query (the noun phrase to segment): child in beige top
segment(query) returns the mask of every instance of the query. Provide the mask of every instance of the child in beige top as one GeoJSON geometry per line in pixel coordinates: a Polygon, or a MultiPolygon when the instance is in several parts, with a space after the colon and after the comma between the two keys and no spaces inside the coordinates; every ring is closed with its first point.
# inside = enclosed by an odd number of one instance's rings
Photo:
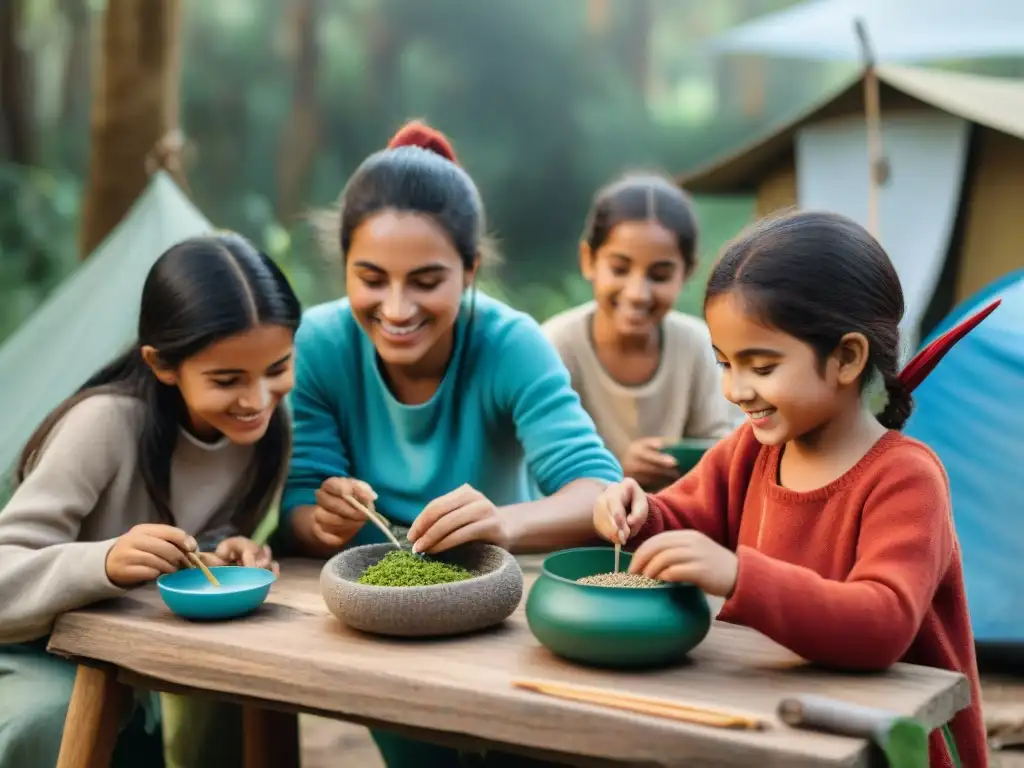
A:
{"type": "Polygon", "coordinates": [[[593,288],[595,300],[552,317],[543,326],[570,372],[572,383],[605,442],[622,464],[625,474],[652,490],[668,485],[680,475],[674,459],[658,449],[684,437],[719,438],[737,425],[739,417],[721,393],[720,376],[703,321],[672,309],[680,292],[696,265],[697,225],[689,197],[672,182],[656,174],[641,173],[625,175],[596,193],[579,249],[581,271],[593,288]]]}
{"type": "Polygon", "coordinates": [[[282,398],[291,390],[293,341],[302,310],[285,277],[267,256],[236,235],[220,235],[183,241],[161,256],[152,267],[143,290],[137,345],[95,375],[46,419],[27,444],[16,470],[17,488],[0,514],[0,768],[55,766],[75,671],[73,663],[45,654],[45,640],[58,614],[125,593],[127,589],[189,565],[187,555],[201,546],[208,564],[236,563],[276,569],[269,550],[249,538],[267,511],[283,477],[290,444],[290,430],[282,398]]]}

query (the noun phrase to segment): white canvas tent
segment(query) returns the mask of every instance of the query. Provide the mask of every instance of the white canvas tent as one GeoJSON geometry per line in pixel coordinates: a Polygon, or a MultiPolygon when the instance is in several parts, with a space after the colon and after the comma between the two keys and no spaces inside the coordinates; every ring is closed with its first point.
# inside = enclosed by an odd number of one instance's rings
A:
{"type": "MultiPolygon", "coordinates": [[[[1024,221],[1018,209],[1024,194],[1024,80],[967,75],[933,69],[887,66],[877,68],[880,85],[883,150],[892,172],[879,194],[880,236],[901,277],[908,306],[903,329],[907,355],[916,349],[919,326],[925,333],[956,304],[1003,275],[1024,266],[1024,221]]],[[[799,115],[746,146],[677,178],[694,195],[755,195],[757,217],[791,207],[835,210],[867,224],[868,161],[862,78],[857,75],[799,115]]]]}
{"type": "Polygon", "coordinates": [[[167,248],[183,239],[212,231],[214,227],[189,200],[165,172],[156,173],[145,190],[114,231],[0,348],[0,478],[8,472],[28,437],[48,412],[135,339],[139,302],[144,279],[153,263],[167,248]]]}
{"type": "Polygon", "coordinates": [[[811,0],[757,18],[728,30],[711,44],[720,53],[767,55],[781,57],[858,61],[860,52],[854,30],[854,20],[860,18],[866,26],[877,59],[885,63],[912,62],[958,58],[1014,57],[1024,55],[1024,3],[1017,0],[831,0],[811,0]]]}

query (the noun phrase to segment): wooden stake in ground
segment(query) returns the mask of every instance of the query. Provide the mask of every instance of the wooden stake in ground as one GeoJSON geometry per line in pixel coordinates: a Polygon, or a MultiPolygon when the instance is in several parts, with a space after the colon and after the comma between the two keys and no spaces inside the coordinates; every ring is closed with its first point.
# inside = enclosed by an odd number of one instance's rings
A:
{"type": "Polygon", "coordinates": [[[121,220],[148,183],[147,164],[150,172],[162,166],[184,187],[184,176],[176,146],[181,144],[178,138],[180,71],[180,0],[107,0],[104,15],[91,109],[91,150],[80,240],[81,258],[88,256],[121,220]]]}
{"type": "Polygon", "coordinates": [[[864,22],[858,18],[855,22],[855,31],[859,39],[864,70],[863,82],[869,170],[868,203],[868,220],[867,229],[876,239],[880,239],[879,190],[888,177],[887,164],[883,154],[880,117],[880,97],[875,58],[864,22]]]}

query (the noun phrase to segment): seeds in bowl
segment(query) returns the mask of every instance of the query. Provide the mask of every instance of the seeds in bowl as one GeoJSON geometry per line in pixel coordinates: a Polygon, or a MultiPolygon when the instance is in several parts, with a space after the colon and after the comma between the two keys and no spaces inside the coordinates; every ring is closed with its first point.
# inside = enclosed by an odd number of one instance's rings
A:
{"type": "Polygon", "coordinates": [[[453,564],[418,556],[406,550],[396,550],[389,553],[376,563],[370,566],[360,575],[358,582],[362,584],[393,587],[408,586],[427,586],[455,582],[472,578],[473,574],[464,568],[453,564]]]}
{"type": "Polygon", "coordinates": [[[592,575],[578,579],[576,583],[598,586],[644,588],[660,586],[663,582],[649,578],[641,574],[636,574],[619,571],[592,575]]]}

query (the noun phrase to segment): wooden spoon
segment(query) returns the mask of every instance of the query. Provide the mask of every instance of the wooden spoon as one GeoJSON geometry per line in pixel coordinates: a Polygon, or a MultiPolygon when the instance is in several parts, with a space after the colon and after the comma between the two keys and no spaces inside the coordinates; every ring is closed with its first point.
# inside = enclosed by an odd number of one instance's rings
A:
{"type": "Polygon", "coordinates": [[[375,512],[370,510],[351,495],[344,495],[343,497],[348,503],[361,512],[385,534],[389,539],[398,549],[402,549],[401,544],[389,527],[375,512]]]}
{"type": "Polygon", "coordinates": [[[194,565],[199,568],[210,582],[215,586],[220,586],[219,582],[202,560],[198,552],[191,552],[187,555],[194,565]]]}

